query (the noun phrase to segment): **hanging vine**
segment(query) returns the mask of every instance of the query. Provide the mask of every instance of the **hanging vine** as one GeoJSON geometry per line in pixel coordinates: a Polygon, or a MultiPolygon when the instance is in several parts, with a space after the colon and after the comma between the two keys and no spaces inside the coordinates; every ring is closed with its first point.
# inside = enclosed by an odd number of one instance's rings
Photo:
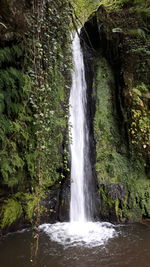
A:
{"type": "MultiPolygon", "coordinates": [[[[53,0],[35,0],[20,6],[24,12],[22,19],[24,33],[19,26],[17,34],[11,25],[18,39],[16,39],[16,46],[1,48],[0,55],[2,59],[1,64],[12,66],[13,62],[21,62],[16,71],[10,68],[6,76],[7,80],[11,78],[10,82],[10,86],[16,86],[17,91],[19,82],[20,90],[15,92],[17,101],[16,108],[13,103],[11,110],[6,111],[2,106],[8,102],[8,108],[11,99],[6,91],[6,96],[0,93],[1,110],[6,118],[4,127],[0,137],[7,136],[7,140],[3,144],[3,149],[5,161],[1,162],[1,172],[5,180],[5,184],[11,188],[7,197],[6,196],[2,210],[2,216],[1,227],[7,227],[23,216],[25,219],[30,220],[36,229],[40,222],[40,217],[42,212],[46,212],[42,206],[42,201],[46,196],[48,191],[51,191],[52,186],[61,186],[61,182],[69,172],[67,161],[68,154],[66,148],[68,144],[67,130],[68,116],[68,100],[70,84],[71,61],[70,36],[70,7],[67,1],[63,0],[51,1],[53,0]],[[7,149],[10,153],[17,153],[12,158],[11,163],[9,158],[6,154],[7,149]],[[12,219],[7,220],[10,209],[13,210],[12,219]],[[18,203],[21,212],[17,213],[15,206],[18,203]],[[27,4],[28,9],[24,10],[27,4]],[[17,118],[14,120],[14,113],[17,118]],[[16,84],[13,83],[16,78],[16,84]],[[7,129],[8,135],[5,134],[7,129]],[[14,58],[11,57],[14,53],[14,58]]],[[[11,6],[7,7],[8,10],[14,8],[11,6]]],[[[7,81],[6,86],[8,90],[9,85],[7,81]]],[[[9,31],[9,20],[7,26],[9,31]]],[[[2,85],[5,83],[1,80],[2,85]]],[[[52,213],[56,211],[51,210],[52,213]]]]}

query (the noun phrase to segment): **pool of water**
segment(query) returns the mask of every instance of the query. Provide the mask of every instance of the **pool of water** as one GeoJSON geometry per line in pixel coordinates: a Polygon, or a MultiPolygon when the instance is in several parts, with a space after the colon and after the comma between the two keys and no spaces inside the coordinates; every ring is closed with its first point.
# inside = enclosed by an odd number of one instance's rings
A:
{"type": "Polygon", "coordinates": [[[36,261],[31,262],[31,250],[33,252],[33,245],[32,247],[33,240],[31,231],[17,232],[3,237],[0,241],[0,267],[28,267],[32,266],[39,267],[105,267],[113,267],[117,266],[121,267],[125,266],[134,267],[150,267],[150,228],[148,225],[138,224],[132,224],[130,225],[122,225],[114,226],[116,234],[107,239],[95,246],[85,246],[78,243],[74,246],[65,245],[52,240],[49,234],[48,234],[42,230],[40,234],[36,261]]]}

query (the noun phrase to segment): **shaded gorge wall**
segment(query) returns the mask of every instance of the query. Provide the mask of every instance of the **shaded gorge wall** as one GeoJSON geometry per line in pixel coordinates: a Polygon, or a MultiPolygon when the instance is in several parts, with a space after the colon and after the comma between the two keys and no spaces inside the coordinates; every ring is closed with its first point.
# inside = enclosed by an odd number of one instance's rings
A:
{"type": "Polygon", "coordinates": [[[89,97],[89,120],[92,120],[91,128],[91,136],[95,137],[91,141],[91,157],[97,181],[97,216],[102,219],[106,220],[126,222],[131,221],[138,221],[145,217],[150,217],[150,183],[148,171],[148,166],[149,156],[148,152],[149,148],[148,139],[149,134],[148,130],[149,120],[148,99],[149,85],[149,78],[148,74],[149,64],[149,59],[148,54],[142,57],[139,51],[139,46],[144,47],[148,46],[149,35],[147,33],[146,38],[140,35],[138,29],[142,28],[145,23],[144,18],[128,10],[121,10],[114,12],[108,14],[104,8],[100,7],[97,12],[91,16],[82,29],[81,40],[83,44],[84,50],[89,97]]]}

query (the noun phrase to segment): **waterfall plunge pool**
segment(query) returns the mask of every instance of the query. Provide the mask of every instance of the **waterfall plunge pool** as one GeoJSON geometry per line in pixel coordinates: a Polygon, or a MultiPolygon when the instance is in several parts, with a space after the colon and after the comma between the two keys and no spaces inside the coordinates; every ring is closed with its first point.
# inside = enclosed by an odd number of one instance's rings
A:
{"type": "MultiPolygon", "coordinates": [[[[131,267],[150,267],[150,227],[142,224],[120,225],[113,226],[113,228],[116,233],[111,238],[103,239],[103,241],[95,246],[86,246],[79,244],[75,246],[64,245],[52,240],[52,236],[48,233],[53,230],[53,234],[58,227],[59,224],[54,224],[52,229],[49,225],[40,227],[46,230],[40,232],[39,244],[36,263],[30,262],[32,235],[31,231],[18,232],[5,236],[0,242],[0,267],[28,267],[32,266],[39,267],[106,267],[113,267],[117,266],[122,267],[126,266],[131,267]]],[[[102,223],[102,230],[111,229],[112,226],[108,224],[102,223]]],[[[66,231],[65,224],[61,224],[63,231],[66,231]]],[[[82,232],[80,227],[80,232],[82,237],[82,232]]]]}
{"type": "Polygon", "coordinates": [[[109,239],[117,235],[117,231],[113,228],[113,225],[109,223],[91,222],[77,222],[59,223],[59,222],[55,224],[44,224],[39,227],[42,230],[48,235],[51,240],[56,242],[65,246],[75,246],[94,247],[99,246],[103,244],[109,239]]]}

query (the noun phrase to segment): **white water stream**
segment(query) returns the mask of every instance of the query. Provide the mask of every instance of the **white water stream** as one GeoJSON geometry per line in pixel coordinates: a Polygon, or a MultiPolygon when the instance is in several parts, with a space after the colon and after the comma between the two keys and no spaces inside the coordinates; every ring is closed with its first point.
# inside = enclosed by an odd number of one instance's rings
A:
{"type": "Polygon", "coordinates": [[[92,200],[89,180],[91,179],[91,169],[89,155],[89,135],[86,117],[87,102],[86,93],[87,85],[86,87],[84,64],[82,50],[77,32],[74,37],[72,46],[74,70],[72,76],[72,85],[69,102],[70,106],[70,120],[69,120],[72,143],[70,147],[71,153],[71,191],[70,214],[70,222],[65,223],[47,224],[40,225],[40,228],[54,241],[66,246],[80,246],[95,247],[104,244],[109,239],[115,236],[116,232],[112,224],[108,223],[92,222],[92,200]]]}
{"type": "Polygon", "coordinates": [[[73,40],[73,59],[74,71],[72,77],[72,85],[69,102],[70,106],[70,120],[69,122],[71,126],[71,136],[72,140],[71,149],[71,193],[70,216],[70,222],[86,222],[87,220],[86,212],[85,207],[85,196],[84,192],[86,183],[85,182],[85,159],[84,155],[85,145],[85,138],[86,122],[85,118],[86,106],[87,103],[86,98],[86,84],[84,72],[84,67],[83,56],[80,44],[80,40],[77,34],[76,34],[73,40]]]}

